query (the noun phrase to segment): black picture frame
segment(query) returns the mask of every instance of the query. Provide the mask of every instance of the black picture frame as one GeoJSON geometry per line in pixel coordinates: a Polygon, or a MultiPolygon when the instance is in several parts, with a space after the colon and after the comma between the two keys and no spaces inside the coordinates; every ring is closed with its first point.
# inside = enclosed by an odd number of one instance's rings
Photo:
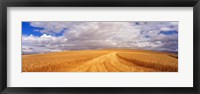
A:
{"type": "Polygon", "coordinates": [[[36,94],[34,93],[41,94],[55,94],[53,93],[60,94],[80,94],[84,93],[93,94],[114,94],[112,93],[121,94],[200,94],[200,88],[199,86],[200,82],[199,78],[200,74],[199,53],[200,37],[200,0],[3,0],[1,1],[0,2],[0,36],[0,54],[1,52],[0,59],[0,88],[1,94],[36,94]],[[194,87],[160,87],[116,87],[75,87],[77,88],[69,87],[64,88],[54,87],[39,87],[39,86],[34,88],[30,87],[7,87],[7,7],[70,7],[68,6],[73,7],[193,7],[193,33],[194,39],[193,37],[194,56],[193,58],[194,62],[193,66],[194,70],[193,71],[194,75],[193,80],[194,87]]]}

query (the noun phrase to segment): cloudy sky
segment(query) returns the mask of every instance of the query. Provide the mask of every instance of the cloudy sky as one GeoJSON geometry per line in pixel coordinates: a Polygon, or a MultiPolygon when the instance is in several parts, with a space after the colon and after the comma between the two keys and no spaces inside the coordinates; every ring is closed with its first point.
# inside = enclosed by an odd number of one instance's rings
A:
{"type": "Polygon", "coordinates": [[[130,22],[89,22],[81,21],[83,22],[55,21],[54,22],[48,21],[35,21],[33,22],[22,22],[22,53],[25,54],[52,52],[67,50],[71,50],[94,49],[102,49],[117,48],[140,49],[148,50],[165,51],[169,51],[178,52],[178,22],[174,21],[151,21],[143,22],[139,21],[139,22],[134,21],[130,22]]]}

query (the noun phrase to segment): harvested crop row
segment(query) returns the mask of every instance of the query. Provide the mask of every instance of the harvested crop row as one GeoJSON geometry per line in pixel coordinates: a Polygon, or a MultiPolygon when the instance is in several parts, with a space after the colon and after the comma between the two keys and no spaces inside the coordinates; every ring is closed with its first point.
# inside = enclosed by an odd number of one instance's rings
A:
{"type": "Polygon", "coordinates": [[[102,52],[96,51],[78,51],[80,52],[74,51],[67,51],[69,52],[65,52],[49,53],[43,54],[31,55],[27,55],[23,56],[22,61],[22,71],[25,72],[53,72],[59,71],[63,72],[66,71],[70,71],[77,67],[81,65],[85,62],[89,60],[105,54],[109,52],[103,51],[102,52]]]}
{"type": "Polygon", "coordinates": [[[122,59],[126,60],[126,61],[134,63],[135,65],[144,67],[148,68],[152,68],[159,71],[172,72],[177,72],[178,70],[178,59],[176,58],[171,57],[166,54],[161,54],[163,55],[157,54],[148,54],[132,53],[126,53],[120,52],[122,53],[118,53],[117,56],[122,59]]]}

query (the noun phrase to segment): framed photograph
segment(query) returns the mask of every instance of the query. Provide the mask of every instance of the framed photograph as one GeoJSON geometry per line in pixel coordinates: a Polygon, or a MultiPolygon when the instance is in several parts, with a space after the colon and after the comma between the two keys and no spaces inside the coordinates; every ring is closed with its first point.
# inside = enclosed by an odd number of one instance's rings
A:
{"type": "Polygon", "coordinates": [[[108,94],[112,93],[133,94],[196,94],[200,94],[199,79],[200,68],[199,59],[199,41],[200,5],[199,0],[109,0],[44,0],[5,0],[0,2],[0,29],[1,27],[0,50],[1,54],[0,61],[1,71],[0,69],[1,94],[14,94],[51,93],[68,94],[97,93],[108,94]]]}

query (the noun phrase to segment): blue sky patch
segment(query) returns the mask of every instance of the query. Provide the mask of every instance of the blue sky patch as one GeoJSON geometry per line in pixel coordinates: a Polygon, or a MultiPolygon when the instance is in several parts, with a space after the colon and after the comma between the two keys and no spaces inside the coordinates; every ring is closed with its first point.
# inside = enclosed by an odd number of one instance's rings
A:
{"type": "MultiPolygon", "coordinates": [[[[36,27],[31,26],[30,23],[31,22],[22,22],[22,35],[26,35],[27,36],[31,35],[36,36],[41,36],[45,33],[41,33],[40,30],[44,30],[44,28],[36,27]]],[[[67,29],[62,30],[60,33],[54,34],[52,35],[56,36],[62,36],[64,31],[67,29]]]]}
{"type": "Polygon", "coordinates": [[[27,36],[31,35],[31,34],[35,36],[39,36],[44,35],[38,31],[34,31],[37,30],[43,30],[43,28],[34,27],[30,26],[30,22],[22,22],[22,35],[27,35],[27,36]]]}
{"type": "Polygon", "coordinates": [[[159,35],[160,34],[169,35],[178,34],[178,32],[174,30],[172,31],[160,31],[159,35]]]}

